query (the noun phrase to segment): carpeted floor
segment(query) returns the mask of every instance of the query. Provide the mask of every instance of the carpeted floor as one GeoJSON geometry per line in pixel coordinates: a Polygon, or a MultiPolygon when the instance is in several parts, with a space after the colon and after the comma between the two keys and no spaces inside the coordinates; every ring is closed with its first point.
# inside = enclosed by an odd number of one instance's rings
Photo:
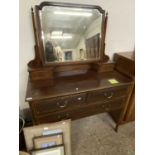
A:
{"type": "Polygon", "coordinates": [[[89,117],[87,117],[82,119],[76,120],[72,122],[72,155],[134,155],[135,149],[134,150],[135,139],[134,128],[135,130],[134,122],[129,123],[119,126],[118,132],[115,132],[113,128],[115,124],[106,112],[103,114],[96,115],[89,117]]]}

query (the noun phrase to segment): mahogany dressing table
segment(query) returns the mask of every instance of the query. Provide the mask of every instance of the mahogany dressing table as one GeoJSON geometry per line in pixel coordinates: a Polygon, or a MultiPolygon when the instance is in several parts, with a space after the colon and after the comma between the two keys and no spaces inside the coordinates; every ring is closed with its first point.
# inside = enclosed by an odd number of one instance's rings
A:
{"type": "Polygon", "coordinates": [[[73,120],[100,113],[120,110],[120,115],[116,122],[116,131],[124,116],[126,107],[127,107],[132,92],[133,84],[133,80],[129,77],[122,74],[115,70],[115,63],[108,61],[109,57],[105,53],[105,40],[107,20],[108,17],[104,10],[98,6],[64,3],[44,2],[39,5],[36,5],[32,11],[32,16],[35,40],[35,59],[29,62],[28,65],[29,78],[27,87],[26,100],[29,104],[32,115],[33,123],[38,124],[58,121],[69,118],[73,120]]]}

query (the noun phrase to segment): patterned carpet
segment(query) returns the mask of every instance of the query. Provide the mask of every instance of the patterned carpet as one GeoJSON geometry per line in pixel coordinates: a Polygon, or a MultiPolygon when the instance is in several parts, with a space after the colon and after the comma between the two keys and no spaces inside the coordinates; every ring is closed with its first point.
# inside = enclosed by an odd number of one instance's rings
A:
{"type": "Polygon", "coordinates": [[[119,126],[118,132],[115,132],[113,128],[115,124],[106,112],[103,114],[96,115],[89,117],[87,117],[82,119],[76,120],[72,122],[72,155],[134,155],[135,149],[134,147],[135,143],[135,133],[134,135],[135,123],[133,122],[129,123],[119,126]]]}

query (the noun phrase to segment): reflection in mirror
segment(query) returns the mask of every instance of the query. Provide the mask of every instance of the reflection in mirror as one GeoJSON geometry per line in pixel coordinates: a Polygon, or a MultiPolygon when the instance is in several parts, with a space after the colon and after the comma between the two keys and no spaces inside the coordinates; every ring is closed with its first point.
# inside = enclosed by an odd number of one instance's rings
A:
{"type": "Polygon", "coordinates": [[[102,15],[97,9],[93,9],[71,8],[67,7],[49,6],[44,6],[40,12],[40,17],[42,33],[43,46],[44,48],[46,62],[59,62],[72,61],[93,60],[100,59],[100,45],[101,31],[102,19],[102,15]]]}

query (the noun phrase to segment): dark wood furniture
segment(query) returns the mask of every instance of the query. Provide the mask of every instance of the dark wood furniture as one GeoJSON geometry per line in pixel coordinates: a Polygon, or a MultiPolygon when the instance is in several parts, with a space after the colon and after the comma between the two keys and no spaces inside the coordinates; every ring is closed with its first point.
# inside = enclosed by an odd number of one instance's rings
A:
{"type": "MultiPolygon", "coordinates": [[[[97,73],[92,71],[92,72],[83,75],[79,75],[66,77],[60,77],[55,79],[54,83],[50,80],[33,81],[29,80],[26,99],[29,103],[33,118],[33,124],[37,124],[55,121],[59,121],[59,120],[71,118],[72,120],[104,112],[114,111],[120,109],[120,113],[122,116],[127,105],[127,101],[129,100],[130,92],[132,88],[132,83],[130,79],[126,77],[115,71],[111,71],[102,73],[97,73]],[[108,80],[110,79],[115,79],[120,82],[117,84],[111,84],[108,80]]],[[[118,125],[122,118],[122,117],[121,115],[117,123],[118,125]]]]}
{"type": "MultiPolygon", "coordinates": [[[[135,57],[134,52],[119,52],[121,53],[116,53],[114,56],[114,61],[116,62],[115,69],[119,72],[129,77],[134,81],[135,77],[135,57]]],[[[124,116],[122,119],[121,123],[126,123],[132,121],[136,120],[135,119],[135,85],[132,90],[130,91],[132,91],[131,96],[129,100],[128,105],[126,108],[124,116]]],[[[117,122],[119,118],[120,113],[119,109],[118,111],[112,112],[111,113],[112,118],[117,122]]]]}
{"type": "Polygon", "coordinates": [[[58,121],[64,119],[72,118],[72,120],[96,114],[104,112],[116,111],[119,110],[119,116],[116,123],[116,130],[124,117],[132,91],[133,87],[133,82],[132,78],[118,72],[114,67],[116,63],[108,61],[109,57],[105,55],[105,39],[107,20],[107,15],[101,8],[97,6],[79,5],[56,3],[45,2],[35,7],[35,11],[32,10],[32,16],[34,28],[36,45],[35,46],[35,59],[29,62],[28,65],[29,77],[26,96],[26,101],[29,102],[30,108],[32,115],[33,123],[37,124],[58,121]],[[39,11],[44,5],[61,6],[65,6],[83,8],[94,8],[98,10],[103,13],[102,19],[102,28],[100,40],[100,48],[98,49],[101,54],[100,56],[100,60],[96,61],[87,61],[58,63],[54,63],[46,64],[44,59],[42,47],[41,33],[41,29],[39,19],[39,11]],[[118,81],[118,83],[113,84],[108,81],[111,79],[118,81]]]}

